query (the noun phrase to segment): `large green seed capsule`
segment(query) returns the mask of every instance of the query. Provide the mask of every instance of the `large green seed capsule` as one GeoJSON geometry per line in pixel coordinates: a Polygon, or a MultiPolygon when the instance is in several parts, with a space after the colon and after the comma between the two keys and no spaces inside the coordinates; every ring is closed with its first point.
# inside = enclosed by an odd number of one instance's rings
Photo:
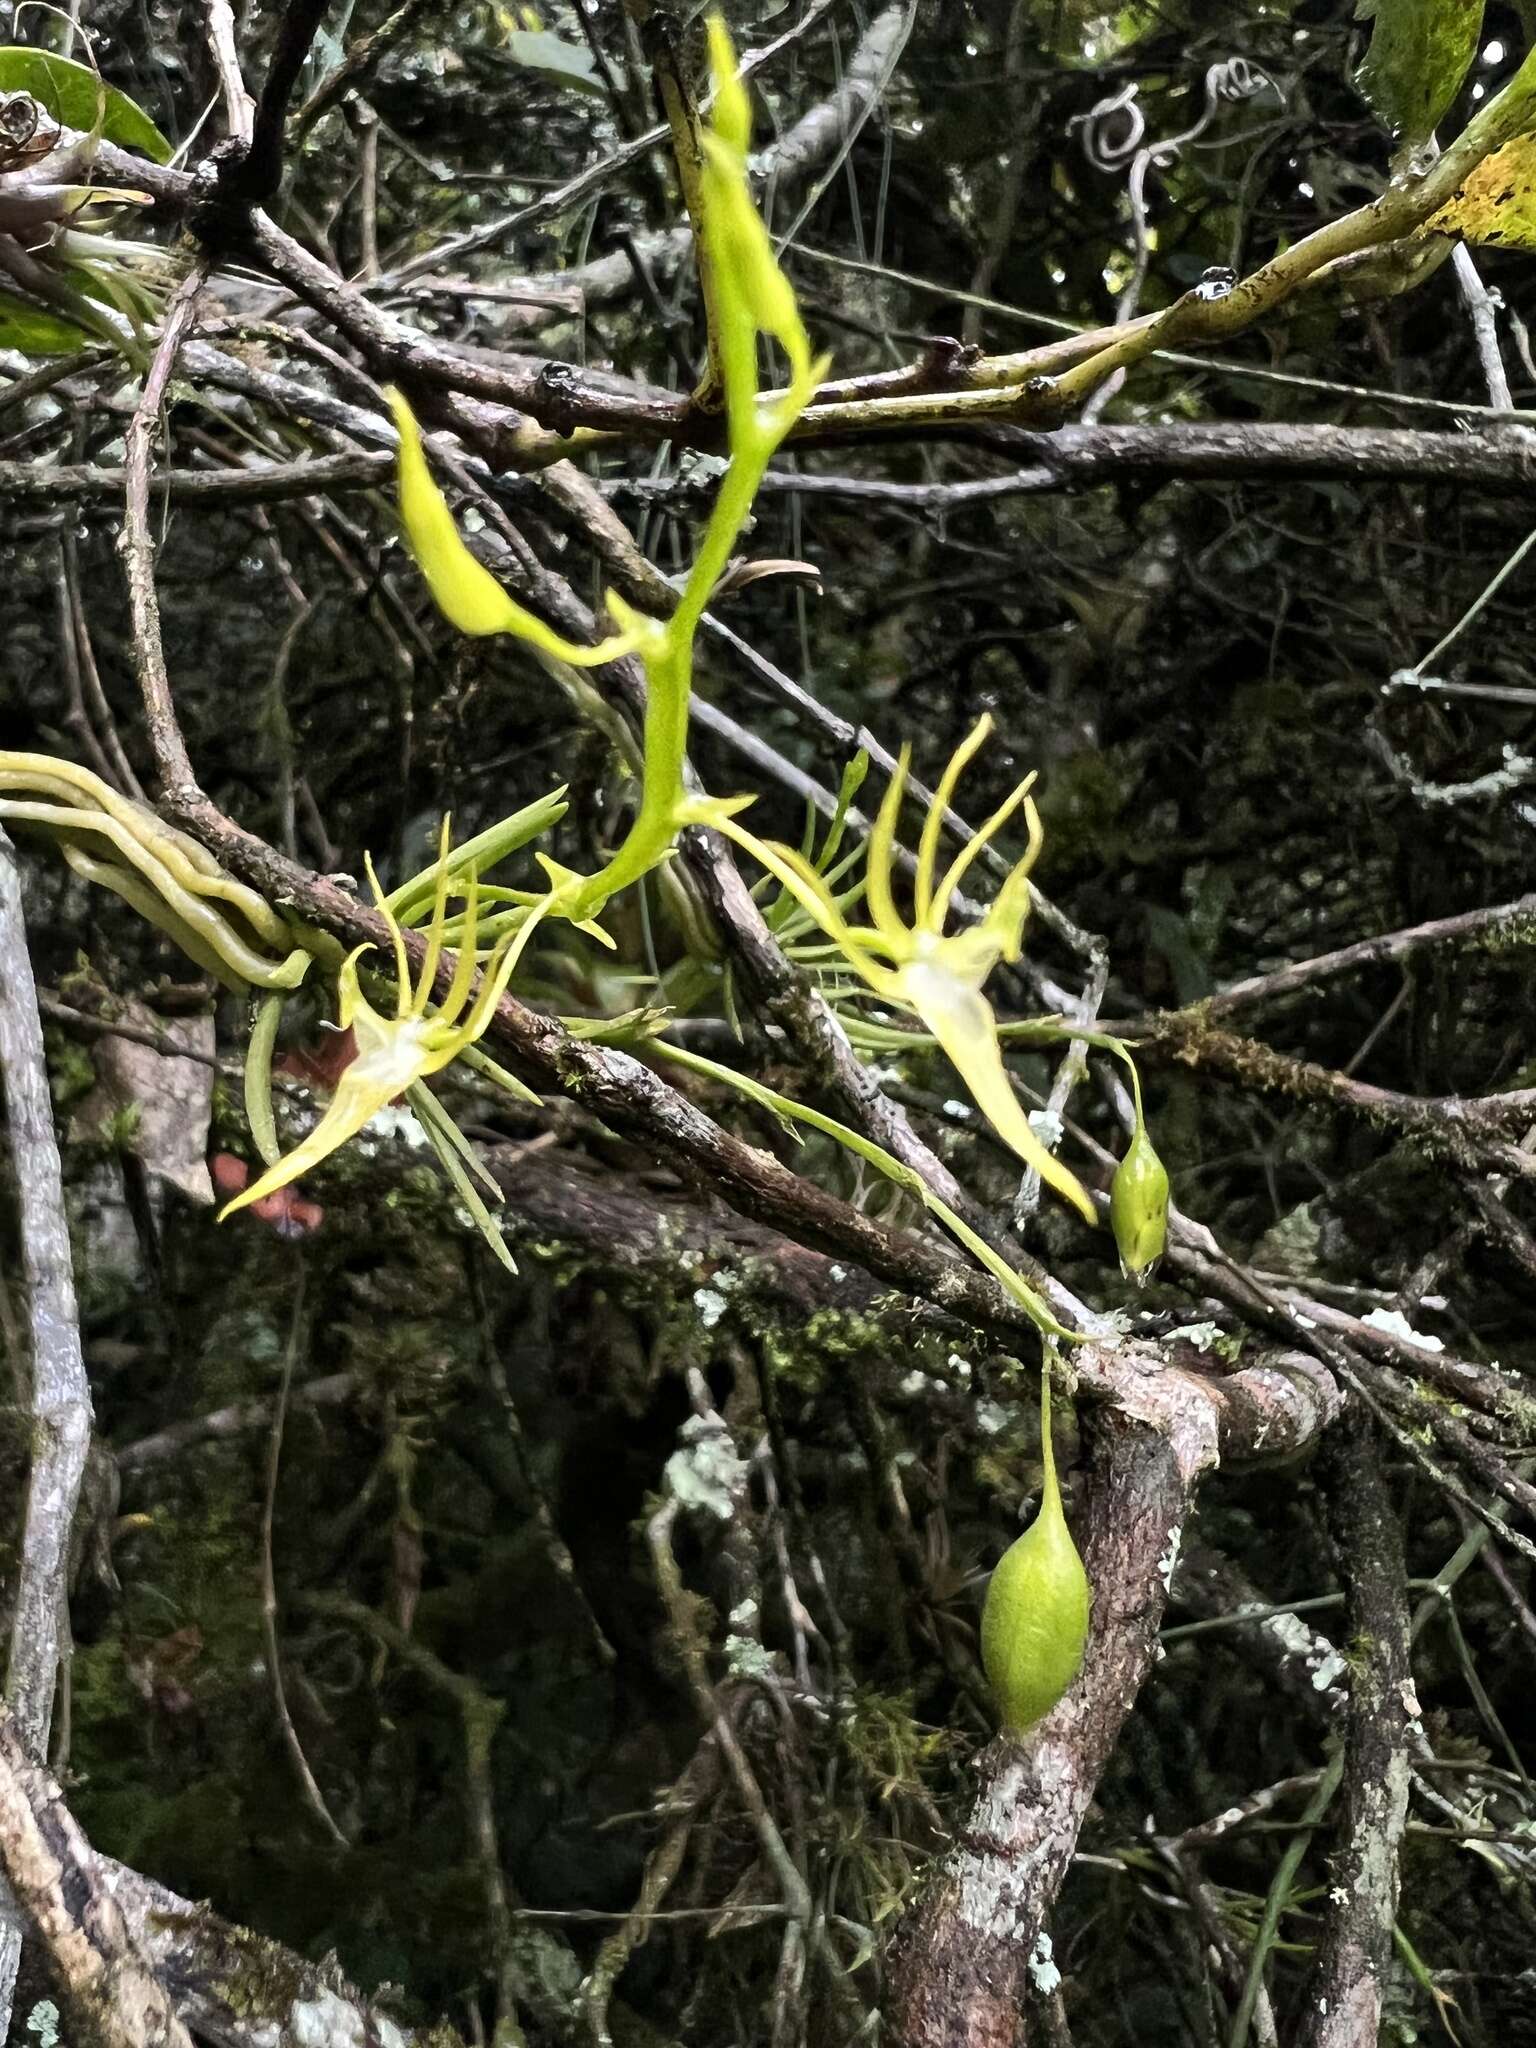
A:
{"type": "Polygon", "coordinates": [[[1013,1543],[993,1572],[983,1609],[981,1636],[982,1663],[1005,1730],[1020,1735],[1034,1727],[1063,1696],[1081,1668],[1088,1634],[1091,1591],[1084,1566],[1065,1522],[1058,1488],[1050,1432],[1048,1370],[1042,1385],[1042,1435],[1044,1478],[1039,1512],[1030,1528],[1013,1543]]]}
{"type": "Polygon", "coordinates": [[[1124,1275],[1142,1286],[1151,1276],[1165,1249],[1169,1200],[1169,1177],[1143,1126],[1139,1121],[1131,1143],[1112,1179],[1110,1198],[1111,1222],[1124,1275]]]}

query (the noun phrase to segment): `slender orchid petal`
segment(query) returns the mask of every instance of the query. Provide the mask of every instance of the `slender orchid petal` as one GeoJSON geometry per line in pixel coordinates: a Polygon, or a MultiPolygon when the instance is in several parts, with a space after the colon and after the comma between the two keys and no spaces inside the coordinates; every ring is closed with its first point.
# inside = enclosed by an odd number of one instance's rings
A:
{"type": "Polygon", "coordinates": [[[360,1050],[343,1072],[324,1115],[306,1139],[226,1204],[220,1220],[302,1177],[362,1130],[372,1117],[402,1093],[423,1072],[423,1037],[428,1027],[413,1017],[384,1021],[361,998],[351,1022],[360,1050]]]}
{"type": "MultiPolygon", "coordinates": [[[[438,857],[438,876],[434,894],[426,949],[418,983],[410,1008],[413,1015],[424,1016],[434,985],[443,948],[448,886],[447,858],[450,842],[450,818],[445,814],[440,827],[438,857]]],[[[391,924],[393,935],[400,941],[400,929],[382,897],[380,903],[381,912],[391,924]]],[[[402,949],[397,942],[397,958],[402,949]]]]}
{"type": "Polygon", "coordinates": [[[1031,904],[1030,874],[1044,837],[1032,799],[1026,799],[1025,814],[1030,836],[1027,850],[998,891],[984,921],[984,927],[994,936],[1003,959],[1011,961],[1018,959],[1022,945],[1022,935],[1031,904]]]}
{"type": "Polygon", "coordinates": [[[906,928],[895,907],[891,884],[897,825],[909,771],[910,747],[904,745],[895,770],[890,777],[869,838],[866,871],[866,894],[871,917],[877,929],[895,942],[905,937],[906,928]]]}
{"type": "Polygon", "coordinates": [[[945,817],[952,803],[961,774],[989,735],[993,724],[990,713],[984,713],[951,757],[943,772],[923,824],[918,851],[914,896],[917,921],[935,931],[942,932],[945,912],[942,907],[935,912],[933,906],[933,878],[936,869],[939,843],[945,817]]]}
{"type": "MultiPolygon", "coordinates": [[[[1041,843],[1038,815],[1029,797],[1036,775],[1032,772],[1009,795],[957,853],[937,889],[927,923],[931,930],[941,933],[956,892],[977,858],[1022,803],[1026,806],[1025,813],[1029,834],[1029,845],[1021,861],[1017,863],[999,895],[998,902],[1014,886],[1015,878],[1025,878],[1033,866],[1041,843]]],[[[1027,893],[1023,900],[1027,908],[1027,893]]]]}
{"type": "Polygon", "coordinates": [[[373,950],[371,944],[364,944],[354,949],[344,960],[337,976],[338,1016],[338,1028],[344,1031],[353,1027],[360,1009],[368,1007],[361,993],[357,963],[363,954],[373,950]]]}
{"type": "Polygon", "coordinates": [[[500,944],[486,970],[474,1005],[456,1037],[457,1041],[439,1064],[444,1065],[483,1033],[496,1007],[509,984],[527,944],[543,918],[554,908],[554,898],[548,897],[535,907],[523,925],[500,944]]]}
{"type": "MultiPolygon", "coordinates": [[[[843,903],[857,898],[835,898],[828,879],[804,855],[778,842],[764,843],[742,826],[728,824],[722,829],[765,867],[871,991],[917,1015],[961,1077],[980,1109],[1019,1156],[1092,1224],[1098,1222],[1093,1203],[1076,1177],[1050,1153],[1028,1122],[1013,1093],[1003,1058],[997,1019],[981,988],[999,960],[1017,958],[1030,901],[1028,876],[1042,843],[1039,818],[1030,794],[1033,776],[1016,787],[954,859],[935,890],[933,884],[942,820],[963,771],[989,733],[991,720],[983,717],[960,744],[941,777],[919,840],[913,924],[906,923],[897,911],[892,884],[897,822],[908,779],[909,751],[904,748],[888,783],[866,847],[865,894],[873,928],[852,926],[843,915],[843,903]],[[981,920],[947,936],[943,930],[956,890],[980,852],[1021,806],[1028,826],[1029,844],[981,920]]],[[[833,971],[829,963],[820,969],[825,984],[833,971]]]]}
{"type": "MultiPolygon", "coordinates": [[[[432,913],[419,976],[413,981],[403,930],[378,881],[370,858],[364,864],[396,957],[395,1015],[383,1016],[362,992],[358,961],[373,948],[364,944],[347,956],[337,975],[337,1022],[354,1033],[357,1051],[340,1076],[328,1107],[310,1135],[225,1206],[222,1217],[258,1201],[308,1172],[364,1128],[372,1115],[403,1096],[420,1101],[420,1084],[475,1047],[541,921],[555,910],[567,879],[564,870],[551,873],[552,889],[534,900],[517,925],[499,937],[482,974],[479,988],[465,1015],[476,973],[479,891],[475,866],[462,867],[453,857],[445,819],[434,873],[432,913]],[[452,977],[441,1007],[430,1010],[446,940],[448,894],[456,877],[465,901],[452,977]]],[[[435,1145],[444,1135],[435,1123],[435,1145]]]]}
{"type": "Polygon", "coordinates": [[[395,957],[397,976],[397,993],[398,1015],[403,1018],[411,1012],[413,1002],[409,962],[401,927],[389,909],[369,853],[365,852],[364,858],[365,870],[376,905],[388,928],[395,957]]]}
{"type": "Polygon", "coordinates": [[[763,842],[730,819],[722,821],[719,829],[747,851],[776,878],[812,921],[871,985],[884,993],[887,970],[880,966],[871,949],[896,950],[883,932],[848,925],[823,876],[795,850],[777,842],[763,842]]]}
{"type": "Polygon", "coordinates": [[[475,868],[471,867],[463,878],[464,910],[458,924],[455,965],[448,992],[439,1008],[438,1016],[446,1023],[455,1024],[462,1012],[474,979],[481,893],[475,868]]]}

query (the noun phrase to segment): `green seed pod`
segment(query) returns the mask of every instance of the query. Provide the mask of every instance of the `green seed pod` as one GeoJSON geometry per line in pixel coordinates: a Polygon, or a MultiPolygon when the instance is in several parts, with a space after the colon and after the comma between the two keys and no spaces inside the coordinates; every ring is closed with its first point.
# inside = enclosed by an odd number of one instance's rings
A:
{"type": "Polygon", "coordinates": [[[1170,1187],[1167,1172],[1139,1120],[1130,1145],[1119,1165],[1111,1183],[1110,1215],[1123,1273],[1140,1287],[1150,1278],[1165,1249],[1170,1187]]]}
{"type": "Polygon", "coordinates": [[[981,1628],[982,1663],[1005,1731],[1021,1735],[1033,1728],[1060,1700],[1081,1668],[1088,1634],[1091,1591],[1082,1561],[1065,1522],[1058,1488],[1050,1430],[1049,1369],[1042,1369],[1042,1443],[1044,1478],[1040,1507],[1034,1523],[1009,1548],[993,1572],[984,1605],[981,1628]]]}

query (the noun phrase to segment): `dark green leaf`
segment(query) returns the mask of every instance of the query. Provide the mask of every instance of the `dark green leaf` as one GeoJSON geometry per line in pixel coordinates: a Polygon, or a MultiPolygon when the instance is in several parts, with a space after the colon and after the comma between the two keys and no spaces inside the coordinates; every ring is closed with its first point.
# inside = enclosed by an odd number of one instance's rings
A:
{"type": "Polygon", "coordinates": [[[0,92],[27,92],[66,127],[90,132],[101,115],[105,139],[115,144],[137,150],[159,163],[168,162],[173,152],[170,144],[139,106],[118,89],[104,84],[89,67],[43,50],[17,46],[0,47],[0,92]]]}
{"type": "Polygon", "coordinates": [[[1375,16],[1370,50],[1356,77],[1362,95],[1399,143],[1411,148],[1426,142],[1455,98],[1476,53],[1484,12],[1483,0],[1377,0],[1374,7],[1359,10],[1375,16]]]}
{"type": "Polygon", "coordinates": [[[62,316],[6,292],[0,292],[0,346],[30,356],[71,354],[90,344],[92,338],[85,330],[62,316]]]}

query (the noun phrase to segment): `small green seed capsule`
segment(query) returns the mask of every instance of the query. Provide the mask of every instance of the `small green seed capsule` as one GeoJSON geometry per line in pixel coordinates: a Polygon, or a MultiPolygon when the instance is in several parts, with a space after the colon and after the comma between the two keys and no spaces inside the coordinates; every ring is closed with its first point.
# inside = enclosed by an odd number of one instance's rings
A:
{"type": "Polygon", "coordinates": [[[1027,1733],[1056,1705],[1074,1680],[1082,1664],[1088,1633],[1091,1591],[1083,1563],[1065,1522],[1056,1476],[1049,1421],[1049,1376],[1046,1372],[1042,1392],[1042,1439],[1045,1471],[1040,1508],[1033,1525],[1011,1545],[993,1572],[983,1610],[981,1629],[982,1662],[1006,1732],[1027,1733]]]}
{"type": "Polygon", "coordinates": [[[1124,1275],[1140,1286],[1150,1279],[1165,1249],[1169,1200],[1168,1175],[1143,1126],[1139,1122],[1134,1136],[1112,1179],[1110,1201],[1111,1222],[1124,1275]]]}

